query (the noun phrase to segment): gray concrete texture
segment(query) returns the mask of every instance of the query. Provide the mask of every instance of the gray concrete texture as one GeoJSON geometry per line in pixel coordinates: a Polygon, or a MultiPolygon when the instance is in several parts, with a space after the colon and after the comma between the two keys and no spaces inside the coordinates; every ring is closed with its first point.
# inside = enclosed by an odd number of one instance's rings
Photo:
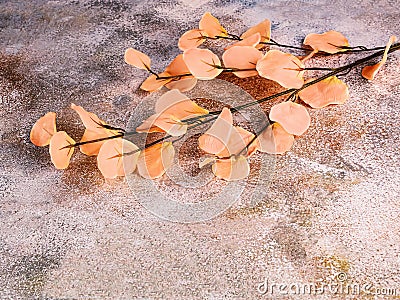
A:
{"type": "MultiPolygon", "coordinates": [[[[232,207],[214,219],[193,224],[174,223],[162,220],[144,208],[133,196],[134,192],[123,179],[105,182],[97,168],[93,157],[86,157],[77,151],[66,171],[56,170],[51,164],[47,148],[37,148],[29,142],[29,131],[34,122],[47,111],[57,111],[58,130],[66,130],[77,140],[84,130],[74,112],[68,108],[71,102],[81,105],[116,126],[125,126],[137,104],[149,94],[137,89],[147,74],[124,64],[123,53],[127,47],[137,48],[152,57],[154,68],[161,71],[179,52],[176,41],[183,32],[196,26],[202,14],[210,10],[230,31],[238,34],[267,17],[272,21],[273,38],[287,44],[300,45],[306,34],[334,29],[343,33],[353,45],[382,46],[392,34],[400,36],[398,1],[329,1],[173,0],[155,1],[100,0],[22,1],[0,0],[0,299],[272,299],[299,299],[299,295],[260,294],[256,287],[267,278],[270,283],[356,283],[400,290],[399,167],[400,55],[392,54],[374,81],[368,82],[360,76],[360,68],[355,69],[344,79],[350,89],[350,98],[345,105],[310,111],[313,123],[307,133],[298,139],[290,152],[277,158],[275,170],[266,195],[254,206],[249,203],[246,190],[232,207]]],[[[269,82],[250,79],[238,80],[226,75],[225,79],[240,85],[257,99],[269,94],[277,87],[269,82]]],[[[312,59],[311,64],[322,66],[340,66],[364,54],[312,59]]],[[[326,291],[322,295],[300,296],[304,299],[373,299],[364,292],[357,295],[333,294],[326,291]]],[[[164,192],[174,194],[174,184],[163,178],[155,182],[164,192]]],[[[257,154],[251,161],[252,168],[256,170],[261,154],[257,154]]],[[[221,181],[214,180],[211,184],[224,186],[221,181]]],[[[209,43],[212,49],[222,49],[209,43]]]]}

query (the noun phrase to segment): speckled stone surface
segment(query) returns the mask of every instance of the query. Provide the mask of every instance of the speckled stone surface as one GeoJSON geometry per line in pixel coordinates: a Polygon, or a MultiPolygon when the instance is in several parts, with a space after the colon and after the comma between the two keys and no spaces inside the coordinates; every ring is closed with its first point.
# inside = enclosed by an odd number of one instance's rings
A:
{"type": "MultiPolygon", "coordinates": [[[[254,206],[249,203],[246,190],[232,207],[212,220],[190,224],[162,220],[147,210],[132,196],[134,192],[123,179],[105,182],[96,166],[96,159],[76,152],[68,170],[58,171],[51,165],[47,148],[37,148],[29,142],[29,131],[34,122],[47,111],[57,111],[58,130],[67,130],[76,140],[83,134],[83,128],[74,112],[68,108],[71,102],[81,105],[116,126],[126,126],[137,104],[148,95],[138,89],[146,74],[125,64],[122,56],[126,47],[134,47],[152,56],[154,69],[162,70],[178,53],[177,40],[184,31],[195,27],[202,14],[210,10],[231,32],[239,34],[265,18],[271,19],[274,39],[288,44],[299,45],[306,34],[334,29],[343,33],[353,45],[383,46],[391,34],[400,35],[398,1],[299,1],[201,0],[129,1],[125,0],[47,1],[0,1],[0,299],[269,299],[277,297],[281,299],[373,299],[364,291],[353,295],[335,294],[326,290],[318,295],[289,295],[297,287],[280,291],[276,286],[309,283],[319,286],[331,284],[370,284],[375,288],[395,288],[400,296],[399,167],[400,55],[392,54],[374,82],[363,80],[357,67],[344,79],[350,88],[350,98],[345,105],[311,111],[312,125],[305,135],[298,138],[291,152],[278,157],[267,192],[254,206]],[[258,285],[267,280],[269,287],[268,292],[258,285]]],[[[257,99],[267,95],[277,86],[254,87],[254,79],[245,79],[240,83],[227,75],[226,80],[237,83],[257,99]]],[[[338,66],[362,56],[358,55],[314,59],[310,62],[323,66],[338,66]]],[[[175,194],[168,180],[162,179],[156,182],[166,193],[175,194]]],[[[251,164],[256,169],[261,156],[257,154],[251,164]]],[[[215,191],[222,182],[213,180],[215,191]]]]}

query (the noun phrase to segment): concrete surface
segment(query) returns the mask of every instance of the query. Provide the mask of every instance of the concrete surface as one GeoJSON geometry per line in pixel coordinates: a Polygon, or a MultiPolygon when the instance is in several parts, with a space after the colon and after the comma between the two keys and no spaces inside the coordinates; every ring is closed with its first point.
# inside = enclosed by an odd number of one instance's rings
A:
{"type": "MultiPolygon", "coordinates": [[[[278,158],[275,171],[266,196],[255,207],[248,204],[245,192],[232,208],[213,220],[192,224],[173,223],[159,219],[132,198],[132,191],[124,180],[105,182],[95,165],[95,159],[76,153],[69,169],[60,172],[53,168],[46,148],[38,148],[29,143],[29,131],[35,120],[48,111],[58,111],[58,128],[78,138],[84,130],[68,106],[72,102],[86,107],[114,125],[125,126],[134,108],[147,94],[136,89],[147,75],[124,64],[123,53],[126,47],[138,48],[152,57],[156,69],[162,70],[177,53],[177,39],[184,31],[195,27],[204,11],[212,11],[232,33],[239,33],[267,17],[272,20],[274,39],[290,44],[299,44],[307,33],[335,29],[347,36],[352,45],[383,46],[391,34],[400,35],[400,23],[397,1],[314,1],[186,0],[144,1],[104,0],[22,1],[0,0],[0,265],[0,299],[268,299],[272,298],[373,299],[367,295],[334,295],[328,292],[314,296],[292,296],[257,292],[258,285],[266,279],[271,283],[356,283],[400,290],[399,167],[400,55],[392,54],[374,82],[368,82],[361,78],[359,69],[353,71],[344,79],[349,84],[351,99],[344,105],[311,112],[312,125],[307,134],[297,140],[291,152],[278,158]]],[[[239,84],[256,98],[270,94],[270,83],[254,89],[252,79],[246,79],[239,84]]],[[[339,65],[352,60],[354,56],[318,60],[321,65],[339,65]]],[[[158,184],[168,190],[168,181],[161,179],[158,184]]],[[[251,163],[257,169],[257,155],[251,163]]],[[[238,82],[227,75],[226,80],[238,82]]]]}

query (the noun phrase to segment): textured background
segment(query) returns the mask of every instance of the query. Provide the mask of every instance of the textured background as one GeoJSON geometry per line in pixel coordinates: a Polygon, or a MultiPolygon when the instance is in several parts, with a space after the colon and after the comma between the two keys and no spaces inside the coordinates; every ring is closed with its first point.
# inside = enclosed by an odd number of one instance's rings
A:
{"type": "MultiPolygon", "coordinates": [[[[400,288],[399,180],[400,55],[392,54],[374,82],[368,82],[361,78],[359,69],[352,71],[345,79],[350,88],[350,100],[344,105],[311,112],[312,126],[287,155],[279,157],[268,193],[255,208],[246,204],[246,194],[229,210],[211,221],[188,225],[163,221],[149,212],[131,197],[132,192],[123,180],[105,182],[95,165],[95,159],[76,153],[70,167],[63,172],[53,169],[46,148],[35,148],[29,141],[29,131],[34,122],[47,111],[58,111],[58,128],[77,138],[84,132],[77,117],[69,108],[71,102],[82,105],[114,125],[125,126],[134,108],[147,94],[137,89],[146,76],[143,71],[124,65],[123,52],[128,47],[138,48],[152,57],[156,69],[161,70],[178,54],[177,39],[185,30],[196,27],[202,14],[208,10],[218,17],[230,32],[238,34],[267,17],[272,20],[273,37],[280,42],[299,45],[307,33],[335,29],[347,36],[352,45],[383,46],[391,34],[400,35],[398,1],[337,1],[165,0],[129,1],[125,0],[47,1],[0,1],[0,299],[7,299],[133,299],[266,299],[272,295],[258,295],[256,286],[266,278],[273,282],[291,283],[302,282],[334,283],[338,272],[347,273],[347,282],[370,283],[378,287],[400,288]]],[[[257,99],[271,92],[266,86],[254,88],[252,78],[239,83],[257,99]]],[[[319,60],[319,65],[336,66],[352,60],[354,56],[343,56],[319,60]]],[[[349,296],[340,295],[336,298],[363,299],[367,295],[349,296]]],[[[326,293],[315,298],[330,299],[333,295],[326,293]]]]}

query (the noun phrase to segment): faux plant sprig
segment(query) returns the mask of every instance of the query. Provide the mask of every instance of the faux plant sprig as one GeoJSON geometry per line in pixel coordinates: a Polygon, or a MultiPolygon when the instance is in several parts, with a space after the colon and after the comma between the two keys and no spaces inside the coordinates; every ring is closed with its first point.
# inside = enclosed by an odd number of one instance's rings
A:
{"type": "Polygon", "coordinates": [[[155,91],[164,86],[171,89],[158,99],[155,106],[155,112],[132,132],[106,124],[96,115],[72,103],[71,108],[77,112],[86,129],[80,141],[76,142],[64,131],[56,132],[56,114],[51,111],[36,122],[31,131],[31,141],[38,146],[49,146],[51,159],[57,169],[66,169],[76,146],[86,155],[97,155],[98,167],[105,178],[113,178],[127,175],[137,170],[142,177],[153,179],[161,177],[172,164],[175,153],[173,143],[193,128],[206,123],[214,122],[207,131],[199,137],[199,149],[206,154],[199,167],[211,164],[213,173],[218,177],[228,181],[246,178],[251,170],[247,159],[257,151],[272,154],[283,154],[290,150],[297,136],[303,135],[311,125],[310,108],[317,109],[332,105],[343,104],[349,97],[348,86],[337,76],[344,75],[354,67],[364,64],[377,57],[383,56],[381,61],[371,66],[365,66],[362,70],[362,77],[372,81],[386,60],[389,53],[400,49],[400,44],[395,44],[396,38],[391,36],[386,46],[369,49],[362,46],[350,47],[347,39],[339,32],[331,31],[321,34],[310,34],[305,37],[304,47],[293,46],[280,44],[271,39],[271,22],[266,20],[249,29],[240,36],[228,33],[218,20],[209,13],[205,13],[199,23],[199,27],[185,32],[179,40],[178,47],[183,51],[160,73],[153,71],[150,57],[140,51],[130,48],[125,51],[125,61],[132,66],[148,71],[151,75],[142,83],[141,88],[147,91],[155,91]],[[286,90],[261,99],[234,107],[211,112],[201,107],[182,93],[195,87],[197,80],[211,80],[224,72],[230,72],[240,78],[259,76],[278,82],[286,90]],[[268,113],[268,119],[258,132],[253,133],[234,125],[233,113],[241,110],[286,95],[285,101],[273,105],[268,113]],[[316,54],[334,55],[363,52],[374,51],[374,53],[338,68],[305,67],[306,61],[316,54]],[[222,39],[235,42],[226,47],[221,59],[211,51],[200,47],[206,40],[222,39]],[[129,135],[163,133],[163,137],[145,145],[141,148],[126,139],[129,135]],[[268,49],[272,46],[303,51],[307,56],[300,57],[274,49],[268,49]],[[320,70],[324,74],[315,78],[307,78],[307,70],[320,70]]]}

